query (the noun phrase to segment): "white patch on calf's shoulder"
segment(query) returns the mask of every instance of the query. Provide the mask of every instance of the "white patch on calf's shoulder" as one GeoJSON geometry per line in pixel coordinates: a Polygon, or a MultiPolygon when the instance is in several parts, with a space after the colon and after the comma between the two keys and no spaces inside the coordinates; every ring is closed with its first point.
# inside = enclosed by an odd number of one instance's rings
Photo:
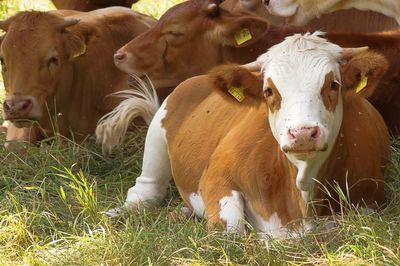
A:
{"type": "Polygon", "coordinates": [[[219,202],[220,206],[220,217],[226,224],[226,230],[231,231],[244,232],[244,207],[243,198],[240,192],[232,190],[232,196],[228,196],[221,198],[219,202]]]}
{"type": "Polygon", "coordinates": [[[191,193],[189,196],[189,202],[194,212],[197,217],[202,218],[205,216],[205,207],[204,202],[200,194],[196,193],[191,193]]]}

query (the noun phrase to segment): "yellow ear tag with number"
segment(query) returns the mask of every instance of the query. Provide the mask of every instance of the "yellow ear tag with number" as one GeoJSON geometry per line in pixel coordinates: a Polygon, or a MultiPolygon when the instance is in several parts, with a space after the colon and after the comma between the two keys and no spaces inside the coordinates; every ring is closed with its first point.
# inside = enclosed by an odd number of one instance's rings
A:
{"type": "Polygon", "coordinates": [[[73,54],[73,58],[76,58],[85,54],[87,49],[86,43],[85,45],[83,42],[83,44],[80,49],[80,50],[73,54]]]}
{"type": "Polygon", "coordinates": [[[228,91],[237,101],[242,102],[245,98],[244,94],[244,90],[241,88],[236,87],[232,87],[228,89],[228,91]]]}
{"type": "Polygon", "coordinates": [[[361,91],[367,86],[368,82],[368,78],[367,76],[363,76],[360,81],[356,88],[356,93],[359,93],[361,91]]]}
{"type": "Polygon", "coordinates": [[[235,39],[238,46],[239,44],[239,46],[248,41],[252,39],[252,36],[250,30],[248,28],[244,28],[235,34],[235,39]]]}

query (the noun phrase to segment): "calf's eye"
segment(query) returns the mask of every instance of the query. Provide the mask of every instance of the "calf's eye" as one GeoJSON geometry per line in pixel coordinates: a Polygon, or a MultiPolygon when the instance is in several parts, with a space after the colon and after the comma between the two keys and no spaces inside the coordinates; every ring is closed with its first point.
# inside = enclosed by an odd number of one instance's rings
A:
{"type": "Polygon", "coordinates": [[[341,84],[337,81],[335,80],[331,82],[330,86],[331,90],[338,91],[341,86],[341,84]]]}

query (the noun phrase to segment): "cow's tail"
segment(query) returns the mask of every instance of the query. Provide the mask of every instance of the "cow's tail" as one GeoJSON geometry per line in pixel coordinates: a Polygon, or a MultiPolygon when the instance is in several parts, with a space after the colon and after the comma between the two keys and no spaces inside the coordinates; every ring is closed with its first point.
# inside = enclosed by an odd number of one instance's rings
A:
{"type": "Polygon", "coordinates": [[[117,146],[120,144],[124,137],[129,126],[135,118],[142,117],[148,126],[160,105],[156,91],[153,85],[149,79],[144,80],[132,75],[130,85],[133,89],[121,91],[111,94],[110,96],[125,98],[115,109],[101,118],[98,123],[95,132],[98,144],[101,142],[103,154],[109,154],[117,146]]]}

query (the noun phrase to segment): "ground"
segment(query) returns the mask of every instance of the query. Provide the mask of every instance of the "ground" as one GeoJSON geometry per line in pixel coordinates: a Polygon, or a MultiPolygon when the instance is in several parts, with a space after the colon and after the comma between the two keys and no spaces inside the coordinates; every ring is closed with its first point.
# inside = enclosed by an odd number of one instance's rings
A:
{"type": "MultiPolygon", "coordinates": [[[[280,241],[275,240],[261,241],[251,229],[243,236],[227,235],[220,232],[207,232],[204,220],[170,214],[183,206],[173,184],[162,207],[146,211],[139,211],[118,219],[110,219],[104,213],[107,209],[121,205],[124,201],[127,189],[132,186],[140,171],[145,133],[145,128],[130,134],[120,149],[111,157],[104,157],[92,138],[79,146],[59,136],[43,141],[39,147],[29,147],[28,155],[23,156],[0,149],[0,265],[213,265],[217,264],[228,265],[299,265],[400,265],[400,140],[393,140],[391,162],[387,175],[387,192],[388,206],[378,213],[361,214],[343,202],[343,213],[333,216],[336,226],[330,229],[322,228],[323,218],[316,219],[317,224],[322,224],[316,230],[299,239],[280,241]]],[[[47,9],[52,7],[45,1],[25,1],[26,5],[8,0],[0,3],[3,18],[20,9],[30,9],[34,3],[36,8],[47,9]]],[[[160,6],[166,1],[141,0],[141,11],[157,16],[161,15],[160,6]]],[[[4,145],[4,135],[0,135],[0,147],[4,145]]]]}

